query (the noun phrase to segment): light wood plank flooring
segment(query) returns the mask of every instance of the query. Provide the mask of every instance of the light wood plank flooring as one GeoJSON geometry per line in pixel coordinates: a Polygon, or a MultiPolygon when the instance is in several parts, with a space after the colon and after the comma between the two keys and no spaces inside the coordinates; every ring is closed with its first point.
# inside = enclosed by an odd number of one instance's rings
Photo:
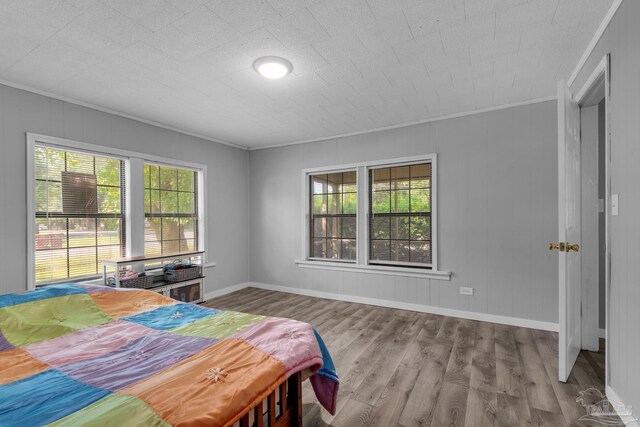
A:
{"type": "Polygon", "coordinates": [[[556,333],[468,320],[249,288],[207,301],[205,305],[215,308],[290,318],[310,323],[323,337],[332,355],[341,380],[337,414],[331,417],[316,401],[308,381],[303,385],[304,426],[532,426],[597,425],[579,420],[587,411],[575,401],[580,391],[593,387],[603,392],[604,352],[581,354],[567,384],[557,382],[557,355],[558,337],[556,333]]]}

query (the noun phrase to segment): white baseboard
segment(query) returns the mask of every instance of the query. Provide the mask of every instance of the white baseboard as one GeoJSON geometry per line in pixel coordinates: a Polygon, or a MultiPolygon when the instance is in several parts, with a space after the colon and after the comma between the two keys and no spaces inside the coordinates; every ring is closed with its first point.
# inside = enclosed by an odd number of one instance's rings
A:
{"type": "Polygon", "coordinates": [[[205,301],[214,298],[218,297],[249,287],[251,284],[247,282],[242,283],[230,286],[220,289],[205,293],[204,298],[205,301]]]}
{"type": "MultiPolygon", "coordinates": [[[[624,424],[628,427],[640,427],[640,423],[635,415],[629,416],[621,413],[615,405],[614,407],[624,424]]],[[[605,393],[607,398],[610,402],[614,402],[619,405],[626,405],[608,384],[605,388],[605,393]]]]}
{"type": "Polygon", "coordinates": [[[358,303],[400,309],[467,319],[529,328],[543,330],[558,332],[559,326],[555,323],[490,314],[482,313],[439,307],[372,298],[340,294],[268,284],[253,282],[249,282],[246,286],[269,290],[297,294],[301,295],[358,303]]]}

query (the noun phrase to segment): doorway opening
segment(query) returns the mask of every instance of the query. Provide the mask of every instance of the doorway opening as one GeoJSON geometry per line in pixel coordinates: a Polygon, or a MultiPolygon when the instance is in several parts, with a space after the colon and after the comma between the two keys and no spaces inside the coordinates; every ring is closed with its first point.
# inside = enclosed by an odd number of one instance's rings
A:
{"type": "Polygon", "coordinates": [[[609,58],[608,54],[602,60],[575,97],[563,82],[559,82],[559,188],[559,244],[551,244],[550,249],[559,249],[559,283],[560,297],[559,330],[559,381],[568,382],[571,374],[578,375],[579,371],[588,370],[605,389],[608,383],[609,371],[607,358],[608,304],[611,259],[609,237],[610,216],[617,214],[612,209],[610,189],[610,161],[609,58]]]}

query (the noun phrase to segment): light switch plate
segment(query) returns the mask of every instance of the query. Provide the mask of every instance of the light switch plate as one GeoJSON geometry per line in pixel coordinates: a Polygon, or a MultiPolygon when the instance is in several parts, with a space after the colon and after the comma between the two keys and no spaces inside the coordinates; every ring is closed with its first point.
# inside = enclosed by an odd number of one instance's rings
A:
{"type": "Polygon", "coordinates": [[[470,296],[474,295],[474,288],[468,287],[460,287],[460,294],[463,295],[470,295],[470,296]]]}
{"type": "Polygon", "coordinates": [[[618,216],[619,212],[618,195],[619,194],[612,194],[611,197],[611,215],[614,216],[618,216]]]}

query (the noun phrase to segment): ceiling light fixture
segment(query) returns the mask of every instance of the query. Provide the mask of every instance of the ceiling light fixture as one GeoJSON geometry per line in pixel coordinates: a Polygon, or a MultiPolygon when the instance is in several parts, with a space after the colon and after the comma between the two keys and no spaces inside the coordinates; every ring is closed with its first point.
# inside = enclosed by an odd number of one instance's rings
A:
{"type": "Polygon", "coordinates": [[[260,57],[254,62],[253,66],[256,71],[263,76],[269,79],[280,79],[291,73],[293,66],[289,61],[281,57],[273,56],[260,57]]]}

